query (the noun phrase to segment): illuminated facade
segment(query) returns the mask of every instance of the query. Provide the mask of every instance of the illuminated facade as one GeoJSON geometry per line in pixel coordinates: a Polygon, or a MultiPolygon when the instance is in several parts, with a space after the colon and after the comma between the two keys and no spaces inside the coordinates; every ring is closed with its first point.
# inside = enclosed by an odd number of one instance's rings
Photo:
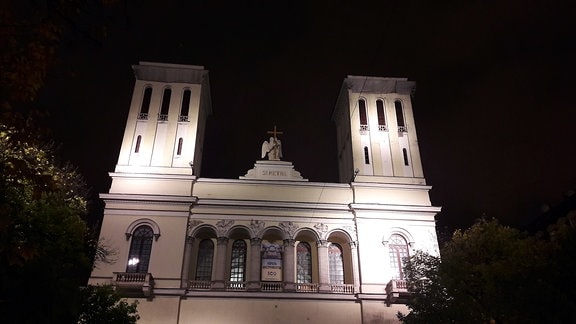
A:
{"type": "Polygon", "coordinates": [[[263,159],[255,162],[253,169],[237,179],[213,179],[200,176],[205,122],[211,111],[208,72],[199,66],[142,62],[133,67],[136,81],[121,150],[109,193],[100,194],[106,204],[100,238],[117,251],[118,261],[112,264],[99,264],[90,277],[91,284],[114,284],[123,294],[140,300],[138,308],[142,323],[395,323],[397,311],[407,312],[402,302],[406,298],[401,259],[418,250],[438,254],[434,216],[441,208],[432,206],[422,170],[411,103],[412,82],[406,79],[350,76],[345,79],[333,115],[336,124],[340,183],[316,183],[303,178],[292,163],[281,159],[281,151],[272,151],[281,138],[275,131],[262,150],[263,159]]]}

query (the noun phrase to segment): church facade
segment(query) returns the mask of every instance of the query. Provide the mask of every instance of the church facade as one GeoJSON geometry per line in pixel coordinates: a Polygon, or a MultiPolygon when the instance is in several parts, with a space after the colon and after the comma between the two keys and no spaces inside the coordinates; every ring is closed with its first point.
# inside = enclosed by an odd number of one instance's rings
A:
{"type": "Polygon", "coordinates": [[[262,146],[262,160],[255,161],[254,168],[235,179],[202,178],[201,167],[206,119],[212,113],[208,72],[201,66],[141,62],[133,67],[136,80],[122,145],[109,192],[100,194],[105,206],[100,239],[117,252],[117,262],[97,265],[91,276],[89,284],[112,284],[125,296],[139,300],[140,323],[394,323],[397,311],[408,312],[403,302],[408,298],[401,261],[419,249],[438,255],[434,216],[441,210],[431,204],[421,164],[411,99],[415,83],[404,78],[345,77],[332,117],[337,126],[339,183],[311,182],[303,178],[292,163],[282,159],[282,134],[274,128],[262,146]]]}

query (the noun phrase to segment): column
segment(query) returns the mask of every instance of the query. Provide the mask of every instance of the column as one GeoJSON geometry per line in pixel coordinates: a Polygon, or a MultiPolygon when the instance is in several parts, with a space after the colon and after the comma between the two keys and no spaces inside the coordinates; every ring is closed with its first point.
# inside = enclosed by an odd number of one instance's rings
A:
{"type": "Polygon", "coordinates": [[[259,275],[260,273],[261,251],[261,246],[262,238],[252,238],[251,240],[250,261],[249,259],[250,264],[247,279],[247,290],[252,291],[260,291],[260,279],[259,275]]]}
{"type": "Polygon", "coordinates": [[[216,289],[225,289],[225,279],[226,257],[226,253],[228,241],[228,237],[218,237],[217,241],[216,260],[214,273],[213,288],[216,289]]]}
{"type": "Polygon", "coordinates": [[[360,275],[359,264],[358,255],[357,242],[355,241],[351,241],[353,242],[349,242],[351,254],[352,264],[353,281],[354,285],[354,292],[360,292],[360,275]]]}
{"type": "Polygon", "coordinates": [[[329,265],[328,246],[329,242],[326,240],[318,240],[317,243],[318,254],[319,286],[319,292],[331,292],[329,272],[329,265]]]}
{"type": "Polygon", "coordinates": [[[186,239],[183,262],[181,278],[181,288],[188,288],[190,262],[191,256],[193,249],[194,237],[188,236],[187,235],[186,239]]]}
{"type": "Polygon", "coordinates": [[[295,266],[294,262],[295,258],[295,239],[283,239],[284,244],[283,259],[283,271],[284,291],[289,292],[295,292],[295,266]]]}

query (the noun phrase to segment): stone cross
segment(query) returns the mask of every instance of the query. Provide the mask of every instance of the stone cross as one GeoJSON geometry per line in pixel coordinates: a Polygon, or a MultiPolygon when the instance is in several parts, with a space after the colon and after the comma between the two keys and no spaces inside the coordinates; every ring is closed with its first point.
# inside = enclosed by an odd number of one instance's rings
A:
{"type": "Polygon", "coordinates": [[[277,128],[275,124],[274,126],[274,130],[272,131],[267,131],[267,134],[273,134],[274,139],[278,138],[277,137],[277,134],[283,134],[283,132],[279,131],[277,131],[277,128]]]}

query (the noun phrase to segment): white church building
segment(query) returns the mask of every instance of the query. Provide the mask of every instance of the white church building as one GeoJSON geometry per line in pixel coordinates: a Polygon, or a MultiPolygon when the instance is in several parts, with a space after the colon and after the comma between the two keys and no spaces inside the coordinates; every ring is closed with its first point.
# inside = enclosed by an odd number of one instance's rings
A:
{"type": "Polygon", "coordinates": [[[418,250],[439,254],[434,219],[440,208],[432,206],[422,168],[411,99],[415,83],[404,78],[349,76],[344,79],[332,117],[337,127],[339,183],[311,182],[301,176],[293,163],[282,159],[282,133],[271,125],[270,134],[254,140],[262,141],[262,159],[254,162],[254,168],[234,179],[203,178],[201,168],[206,119],[212,113],[208,71],[199,66],[142,62],[132,67],[136,80],[121,149],[109,192],[100,194],[105,206],[100,238],[117,252],[117,262],[110,264],[98,264],[91,274],[89,284],[112,284],[125,296],[139,301],[140,323],[321,323],[342,324],[395,323],[397,311],[408,312],[403,302],[408,298],[401,260],[418,250]]]}

